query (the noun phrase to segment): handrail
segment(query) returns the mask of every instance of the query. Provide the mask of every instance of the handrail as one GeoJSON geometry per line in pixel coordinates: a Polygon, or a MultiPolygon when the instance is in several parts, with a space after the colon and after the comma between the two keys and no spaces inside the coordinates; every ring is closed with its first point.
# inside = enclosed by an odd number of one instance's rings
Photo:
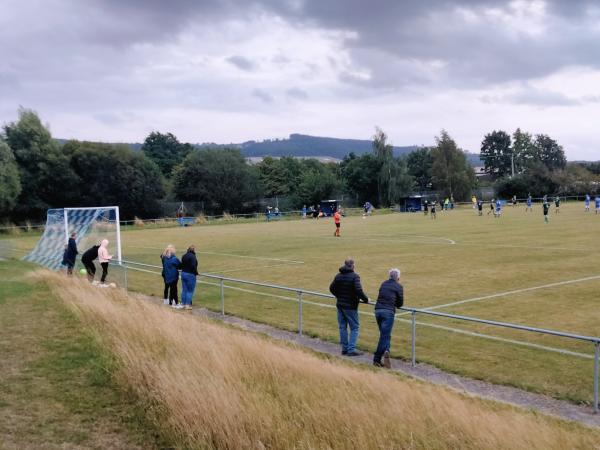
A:
{"type": "Polygon", "coordinates": [[[420,309],[402,307],[401,310],[411,312],[454,319],[508,328],[545,334],[574,339],[586,341],[594,343],[600,343],[600,337],[587,336],[547,329],[527,326],[505,322],[496,321],[465,316],[420,309]]]}
{"type": "MultiPolygon", "coordinates": [[[[586,341],[594,343],[600,343],[600,337],[587,336],[566,332],[522,325],[506,322],[495,321],[467,316],[445,313],[423,309],[405,307],[401,307],[400,310],[408,312],[448,318],[478,323],[495,326],[545,334],[586,341]]],[[[325,298],[335,299],[335,296],[330,294],[291,287],[240,279],[205,273],[199,273],[199,276],[226,281],[270,288],[299,293],[325,298]]],[[[126,260],[122,260],[123,263],[155,268],[162,269],[160,266],[126,260]]],[[[368,305],[374,305],[374,302],[369,302],[368,305]]]]}

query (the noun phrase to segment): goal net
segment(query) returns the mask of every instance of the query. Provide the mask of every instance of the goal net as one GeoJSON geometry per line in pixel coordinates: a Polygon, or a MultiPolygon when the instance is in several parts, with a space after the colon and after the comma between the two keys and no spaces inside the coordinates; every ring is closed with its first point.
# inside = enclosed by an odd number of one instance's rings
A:
{"type": "Polygon", "coordinates": [[[23,258],[24,260],[37,263],[53,270],[60,270],[65,247],[71,234],[76,232],[76,241],[79,253],[77,260],[77,268],[82,267],[80,260],[82,254],[93,245],[98,245],[104,238],[109,241],[108,247],[109,253],[113,255],[113,261],[111,265],[119,265],[121,260],[121,241],[119,221],[119,207],[97,207],[52,209],[48,210],[46,223],[43,234],[32,251],[23,258]]]}

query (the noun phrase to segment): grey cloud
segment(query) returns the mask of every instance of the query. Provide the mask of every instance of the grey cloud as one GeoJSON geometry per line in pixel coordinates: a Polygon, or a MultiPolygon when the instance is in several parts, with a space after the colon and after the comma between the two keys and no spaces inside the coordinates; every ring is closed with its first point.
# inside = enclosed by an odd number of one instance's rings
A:
{"type": "Polygon", "coordinates": [[[238,55],[235,55],[225,59],[230,63],[236,67],[241,70],[247,71],[251,71],[256,68],[256,64],[252,61],[242,56],[238,55]]]}
{"type": "Polygon", "coordinates": [[[256,88],[252,92],[252,96],[259,99],[260,100],[265,103],[271,103],[274,101],[274,97],[269,93],[264,90],[256,88]]]}
{"type": "Polygon", "coordinates": [[[578,105],[582,103],[582,99],[569,97],[561,93],[553,91],[537,89],[530,86],[524,86],[515,92],[504,95],[485,95],[480,97],[480,101],[487,104],[502,103],[543,107],[568,106],[578,105]]]}
{"type": "Polygon", "coordinates": [[[286,95],[291,98],[298,100],[303,100],[308,99],[309,95],[308,94],[305,90],[295,87],[286,90],[286,95]]]}

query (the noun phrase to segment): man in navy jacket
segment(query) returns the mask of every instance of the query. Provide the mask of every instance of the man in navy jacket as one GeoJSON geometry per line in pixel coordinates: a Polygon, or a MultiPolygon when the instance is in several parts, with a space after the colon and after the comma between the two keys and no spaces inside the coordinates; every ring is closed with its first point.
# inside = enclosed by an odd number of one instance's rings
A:
{"type": "Polygon", "coordinates": [[[379,367],[391,368],[391,363],[389,357],[389,353],[391,341],[391,334],[394,323],[396,308],[402,307],[404,298],[403,291],[403,286],[399,283],[400,277],[400,269],[394,268],[389,271],[389,279],[383,282],[380,287],[377,302],[375,306],[375,316],[380,332],[380,336],[377,348],[374,355],[373,364],[379,367]]]}
{"type": "Polygon", "coordinates": [[[368,298],[363,291],[360,280],[360,276],[354,271],[354,261],[348,258],[339,269],[339,273],[335,277],[330,286],[330,291],[336,298],[337,316],[340,335],[340,341],[343,355],[352,356],[357,356],[362,354],[356,350],[356,343],[358,338],[359,330],[358,304],[360,300],[368,304],[368,298]],[[348,326],[350,329],[350,337],[348,340],[348,326]]]}

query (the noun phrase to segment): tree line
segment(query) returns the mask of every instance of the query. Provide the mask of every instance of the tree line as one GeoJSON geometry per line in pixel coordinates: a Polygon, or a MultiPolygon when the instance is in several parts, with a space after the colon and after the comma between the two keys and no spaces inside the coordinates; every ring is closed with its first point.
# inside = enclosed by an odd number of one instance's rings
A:
{"type": "Polygon", "coordinates": [[[503,197],[517,196],[523,198],[530,194],[539,198],[545,194],[572,195],[587,193],[592,194],[600,191],[600,163],[568,163],[563,148],[556,140],[545,134],[533,135],[518,128],[512,135],[500,130],[489,133],[484,137],[481,146],[480,157],[484,164],[484,169],[494,182],[494,189],[496,194],[503,197]]]}
{"type": "MultiPolygon", "coordinates": [[[[259,164],[249,164],[238,148],[198,148],[188,143],[182,143],[171,133],[152,132],[146,137],[140,151],[123,144],[110,144],[72,140],[60,145],[35,112],[21,108],[16,121],[4,125],[0,134],[0,213],[5,221],[42,220],[48,208],[76,206],[119,205],[123,218],[150,217],[166,213],[161,208],[161,200],[202,202],[208,214],[227,212],[236,213],[257,211],[263,198],[286,198],[287,207],[294,208],[317,204],[324,199],[344,197],[359,205],[367,201],[379,207],[394,205],[403,197],[415,193],[435,193],[458,200],[468,200],[479,184],[465,154],[447,132],[442,130],[431,147],[422,147],[406,155],[396,156],[385,132],[377,128],[372,140],[373,152],[360,155],[350,153],[338,164],[291,157],[265,157],[259,164]]],[[[518,130],[511,136],[500,130],[485,135],[481,148],[481,158],[498,194],[507,196],[575,191],[582,192],[597,187],[600,164],[567,164],[562,147],[547,135],[534,136],[518,130]]]]}

